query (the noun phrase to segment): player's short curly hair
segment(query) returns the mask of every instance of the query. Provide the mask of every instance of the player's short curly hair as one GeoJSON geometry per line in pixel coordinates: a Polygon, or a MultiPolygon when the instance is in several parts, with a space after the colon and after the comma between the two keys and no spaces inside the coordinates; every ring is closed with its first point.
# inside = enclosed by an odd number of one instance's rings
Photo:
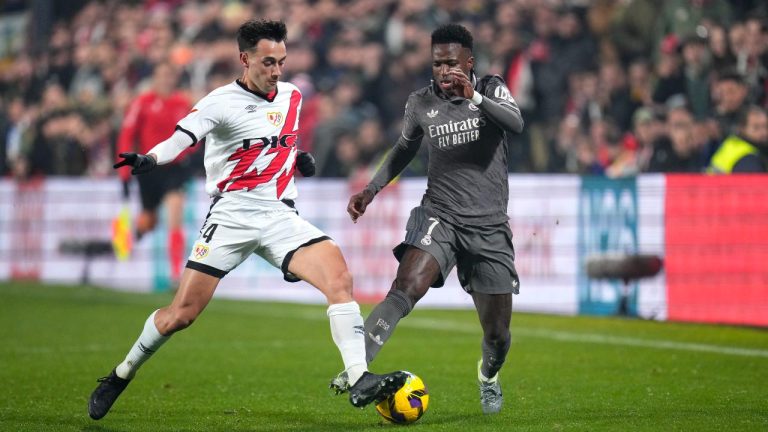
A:
{"type": "Polygon", "coordinates": [[[281,21],[277,21],[257,19],[247,21],[240,26],[237,32],[237,40],[240,53],[254,48],[261,39],[266,39],[278,42],[286,41],[287,31],[285,23],[281,21]]]}
{"type": "Polygon", "coordinates": [[[431,45],[457,43],[466,48],[472,50],[473,46],[473,38],[471,34],[464,26],[457,24],[446,24],[434,30],[431,36],[431,45]]]}

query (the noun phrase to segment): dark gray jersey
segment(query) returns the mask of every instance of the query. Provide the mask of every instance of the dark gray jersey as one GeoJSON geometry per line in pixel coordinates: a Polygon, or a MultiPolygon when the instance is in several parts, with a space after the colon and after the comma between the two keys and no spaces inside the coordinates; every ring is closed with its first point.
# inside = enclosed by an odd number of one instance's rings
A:
{"type": "Polygon", "coordinates": [[[483,95],[483,100],[478,106],[461,97],[446,98],[433,84],[411,94],[406,105],[402,135],[368,186],[375,194],[379,191],[403,170],[414,156],[423,141],[429,146],[428,183],[422,205],[433,210],[440,217],[450,222],[466,225],[492,225],[507,221],[508,186],[507,179],[507,148],[505,144],[505,133],[522,131],[523,122],[520,111],[500,76],[486,76],[475,84],[475,91],[483,95]]]}

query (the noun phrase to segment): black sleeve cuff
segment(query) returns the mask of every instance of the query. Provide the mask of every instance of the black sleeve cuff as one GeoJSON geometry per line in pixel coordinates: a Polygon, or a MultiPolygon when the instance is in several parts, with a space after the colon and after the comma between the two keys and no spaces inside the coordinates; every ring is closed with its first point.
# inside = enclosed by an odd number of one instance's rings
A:
{"type": "Polygon", "coordinates": [[[182,132],[188,135],[192,140],[192,142],[191,146],[193,146],[199,141],[195,135],[190,131],[184,128],[179,125],[176,125],[175,130],[181,131],[182,132]]]}

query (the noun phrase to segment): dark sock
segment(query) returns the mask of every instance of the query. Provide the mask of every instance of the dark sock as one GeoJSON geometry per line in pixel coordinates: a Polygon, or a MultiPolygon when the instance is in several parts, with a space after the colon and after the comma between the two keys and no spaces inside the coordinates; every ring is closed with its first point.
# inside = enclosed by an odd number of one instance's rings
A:
{"type": "Polygon", "coordinates": [[[505,361],[505,359],[510,347],[511,338],[508,332],[506,337],[500,344],[494,345],[487,344],[484,338],[482,345],[482,355],[483,359],[481,369],[482,374],[487,378],[493,378],[501,368],[505,361]]]}
{"type": "Polygon", "coordinates": [[[377,305],[365,321],[366,341],[366,358],[369,365],[376,356],[383,345],[390,337],[400,319],[406,316],[413,308],[413,304],[407,296],[399,291],[390,291],[382,302],[377,305]]]}

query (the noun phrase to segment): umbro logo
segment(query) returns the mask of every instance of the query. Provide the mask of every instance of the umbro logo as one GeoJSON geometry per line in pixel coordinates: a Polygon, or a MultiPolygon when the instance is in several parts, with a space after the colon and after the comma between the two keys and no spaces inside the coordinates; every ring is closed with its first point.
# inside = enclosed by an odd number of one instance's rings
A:
{"type": "Polygon", "coordinates": [[[245,109],[248,113],[252,113],[256,111],[258,107],[256,106],[258,105],[249,105],[245,107],[245,109]]]}
{"type": "Polygon", "coordinates": [[[438,111],[434,109],[427,113],[427,115],[429,118],[433,118],[437,116],[438,112],[438,111]]]}

